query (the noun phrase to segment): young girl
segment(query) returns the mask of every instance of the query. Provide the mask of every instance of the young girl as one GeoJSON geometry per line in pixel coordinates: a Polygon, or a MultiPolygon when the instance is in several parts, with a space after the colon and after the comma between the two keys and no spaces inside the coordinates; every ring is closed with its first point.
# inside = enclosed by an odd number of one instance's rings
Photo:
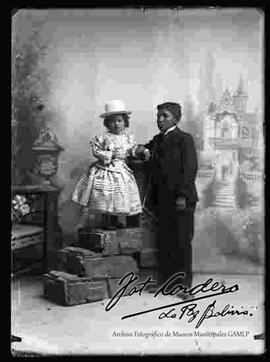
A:
{"type": "Polygon", "coordinates": [[[124,103],[120,100],[108,102],[105,106],[105,112],[99,117],[104,118],[104,125],[108,131],[96,137],[90,142],[93,154],[97,159],[96,163],[91,164],[87,174],[84,173],[81,177],[75,188],[72,199],[76,202],[83,206],[85,211],[89,210],[91,213],[103,213],[103,226],[109,228],[122,227],[118,220],[118,215],[124,215],[129,216],[138,214],[142,212],[140,197],[138,188],[132,171],[128,166],[126,162],[129,156],[135,157],[135,150],[138,146],[134,136],[127,133],[126,129],[129,127],[129,117],[130,111],[126,111],[124,103]]]}

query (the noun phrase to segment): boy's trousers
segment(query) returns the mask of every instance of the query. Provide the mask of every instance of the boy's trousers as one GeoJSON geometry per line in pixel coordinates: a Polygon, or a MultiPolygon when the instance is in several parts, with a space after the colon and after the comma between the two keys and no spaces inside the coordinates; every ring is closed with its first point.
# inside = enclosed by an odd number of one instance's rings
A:
{"type": "Polygon", "coordinates": [[[192,241],[194,234],[194,219],[195,205],[188,205],[187,209],[182,211],[176,211],[174,202],[169,202],[162,197],[164,201],[159,203],[157,239],[158,259],[158,265],[159,285],[169,279],[174,273],[183,272],[186,274],[185,278],[179,277],[165,289],[169,291],[173,285],[180,284],[190,288],[192,284],[192,241]]]}

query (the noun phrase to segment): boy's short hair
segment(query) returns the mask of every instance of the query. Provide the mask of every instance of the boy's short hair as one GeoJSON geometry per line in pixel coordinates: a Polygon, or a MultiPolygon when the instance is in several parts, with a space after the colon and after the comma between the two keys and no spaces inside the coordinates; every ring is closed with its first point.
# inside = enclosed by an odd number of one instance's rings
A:
{"type": "Polygon", "coordinates": [[[174,117],[177,121],[178,122],[180,121],[182,114],[182,109],[180,104],[173,102],[164,102],[166,103],[159,104],[157,107],[158,110],[165,109],[169,110],[173,115],[174,117]]]}
{"type": "MultiPolygon", "coordinates": [[[[113,115],[108,115],[110,116],[105,117],[103,123],[106,128],[109,128],[109,124],[113,117],[113,115]]],[[[122,115],[124,120],[124,124],[127,129],[129,126],[129,118],[130,118],[128,114],[124,113],[122,115]]]]}

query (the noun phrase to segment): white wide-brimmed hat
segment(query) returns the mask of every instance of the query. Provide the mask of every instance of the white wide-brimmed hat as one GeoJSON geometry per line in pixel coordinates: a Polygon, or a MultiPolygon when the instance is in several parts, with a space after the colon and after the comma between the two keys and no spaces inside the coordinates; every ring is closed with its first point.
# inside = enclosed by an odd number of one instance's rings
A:
{"type": "Polygon", "coordinates": [[[113,100],[111,101],[106,103],[105,106],[105,112],[100,115],[101,118],[104,118],[111,115],[116,114],[131,114],[131,111],[127,111],[124,102],[120,100],[113,100]]]}

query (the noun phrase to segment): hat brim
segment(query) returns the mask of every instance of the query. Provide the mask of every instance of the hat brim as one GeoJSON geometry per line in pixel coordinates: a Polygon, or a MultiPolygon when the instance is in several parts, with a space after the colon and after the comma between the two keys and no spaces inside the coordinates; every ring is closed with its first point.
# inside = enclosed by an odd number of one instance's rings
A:
{"type": "Polygon", "coordinates": [[[114,112],[107,112],[100,115],[100,118],[104,118],[111,115],[118,114],[128,114],[128,115],[132,113],[131,111],[116,111],[114,112]]]}

